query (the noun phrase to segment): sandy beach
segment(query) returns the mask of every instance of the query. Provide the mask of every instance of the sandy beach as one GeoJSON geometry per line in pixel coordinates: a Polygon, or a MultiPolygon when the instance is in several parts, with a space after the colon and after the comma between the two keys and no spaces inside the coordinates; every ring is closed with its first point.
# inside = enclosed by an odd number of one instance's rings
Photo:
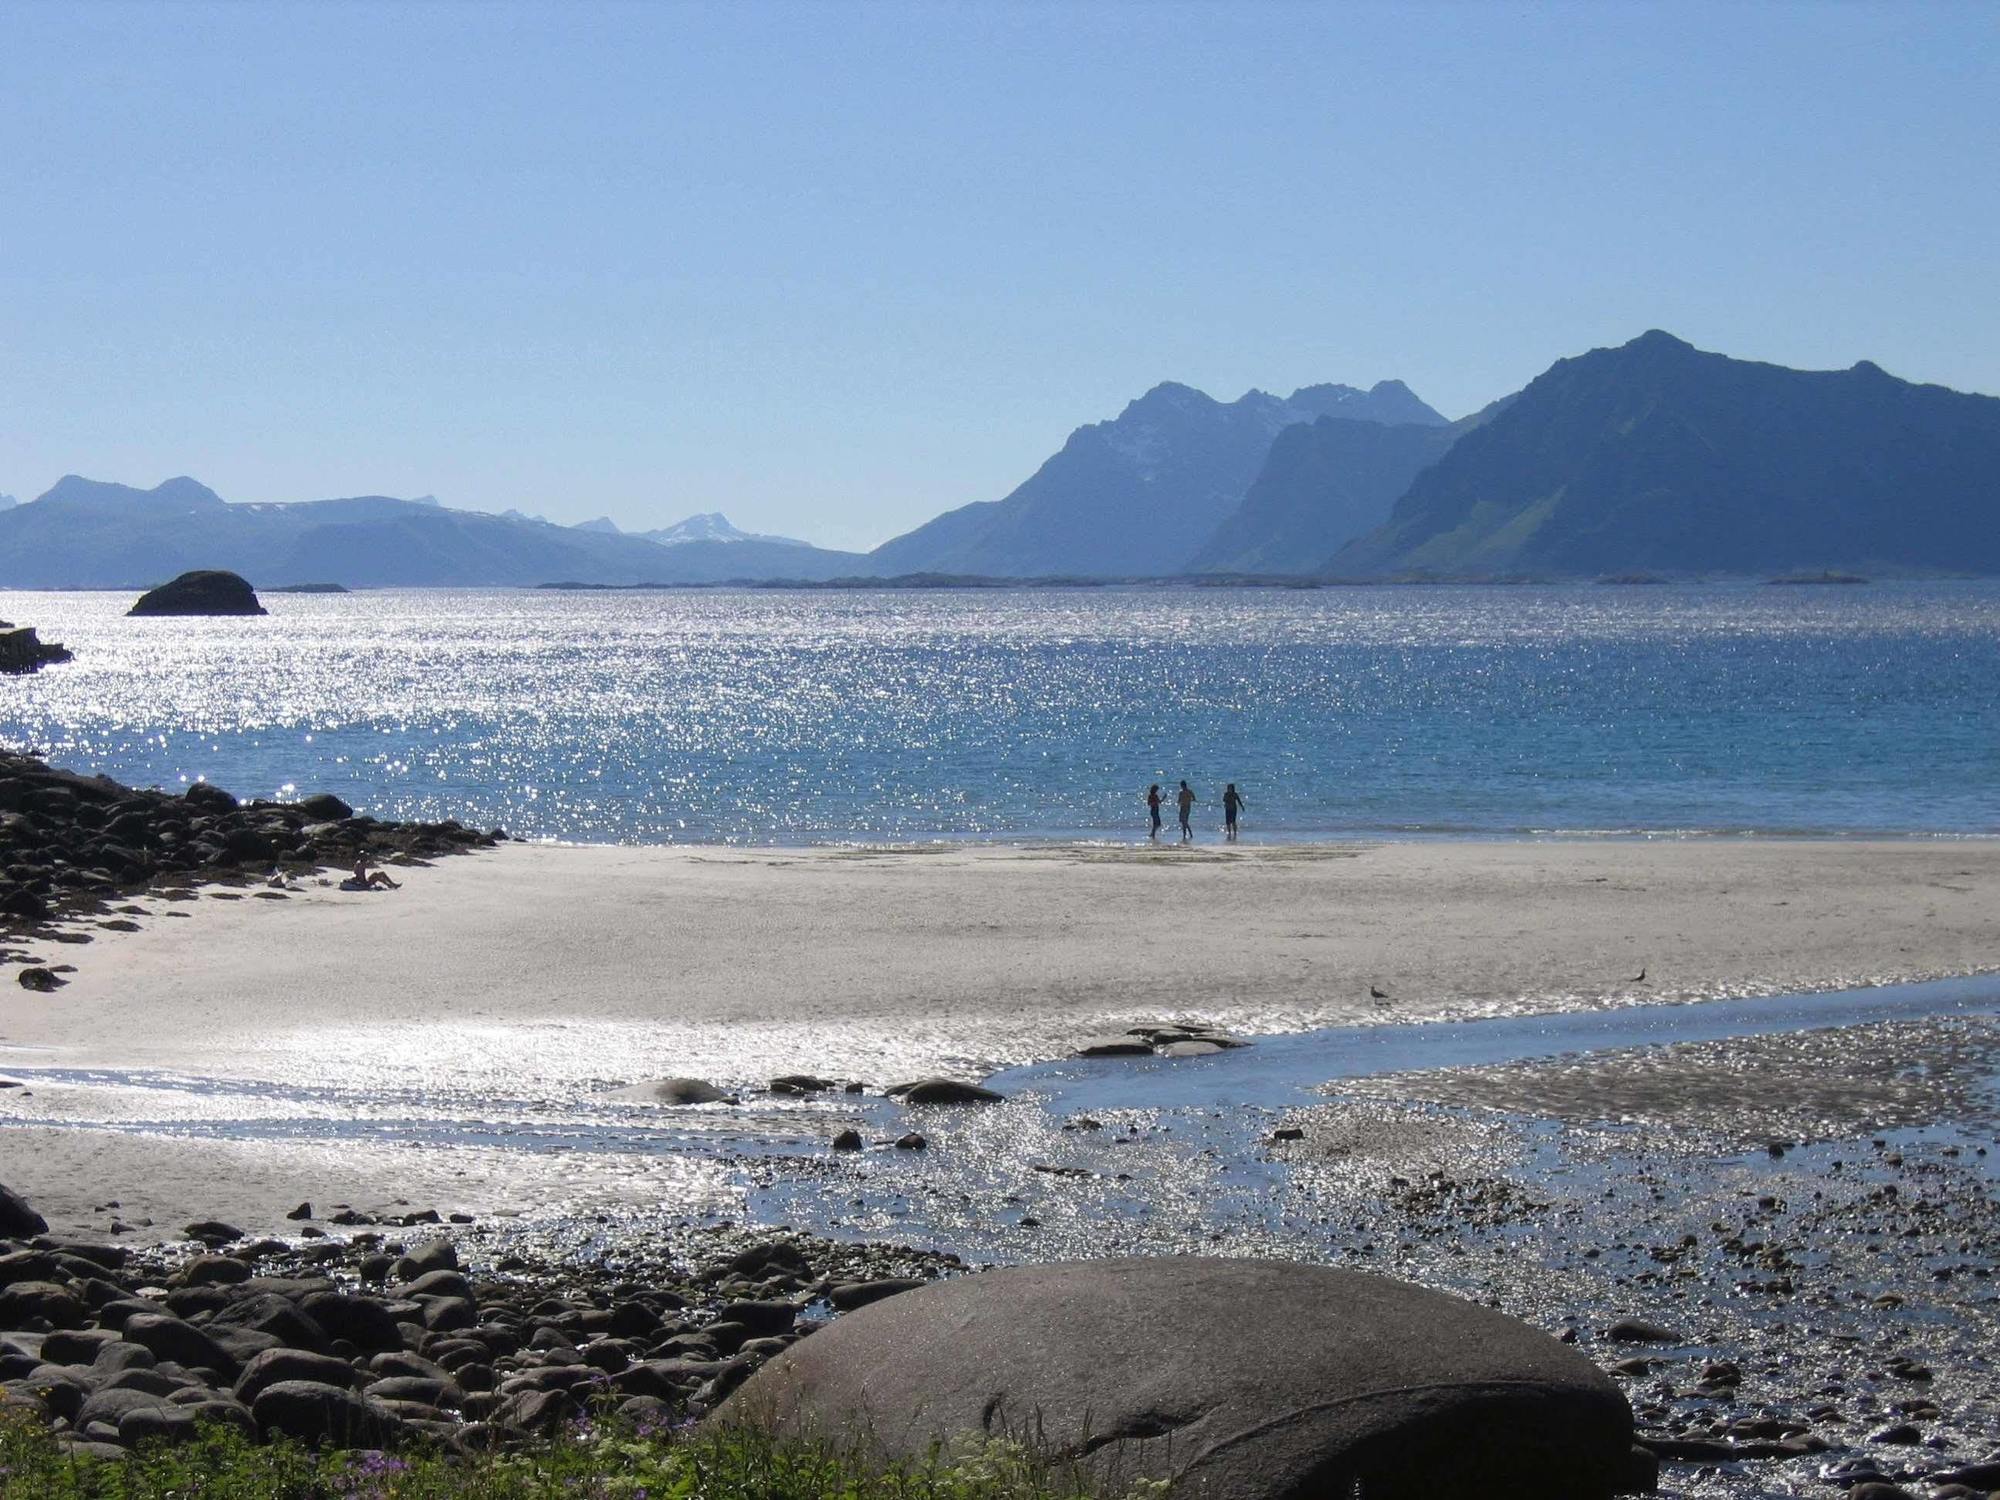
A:
{"type": "Polygon", "coordinates": [[[2000,842],[1688,841],[1249,846],[732,850],[519,845],[405,871],[403,890],[360,896],[308,879],[277,901],[253,886],[141,901],[136,932],[81,925],[89,944],[30,943],[35,958],[77,966],[53,995],[8,988],[0,1023],[0,1074],[60,1072],[0,1094],[9,1181],[66,1228],[103,1232],[108,1200],[166,1230],[194,1212],[273,1222],[304,1195],[381,1204],[416,1195],[482,1214],[527,1202],[661,1202],[677,1185],[655,1162],[486,1161],[378,1146],[261,1144],[181,1136],[159,1090],[137,1132],[69,1128],[75,1122],[134,1124],[128,1097],[92,1086],[90,1070],[142,1070],[256,1084],[283,1111],[289,1090],[496,1089],[558,1109],[634,1080],[692,1074],[738,1090],[794,1070],[883,1084],[936,1072],[976,1078],[1001,1065],[1067,1055],[1084,1037],[1137,1020],[1188,1015],[1250,1034],[1360,1021],[1433,1019],[1833,988],[2000,969],[2000,842]]]}

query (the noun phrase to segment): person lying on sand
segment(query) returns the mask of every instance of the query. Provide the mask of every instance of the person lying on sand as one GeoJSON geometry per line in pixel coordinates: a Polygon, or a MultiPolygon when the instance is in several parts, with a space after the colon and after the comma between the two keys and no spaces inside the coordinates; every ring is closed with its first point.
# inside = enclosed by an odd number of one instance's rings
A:
{"type": "Polygon", "coordinates": [[[341,882],[340,888],[344,890],[363,891],[373,889],[399,889],[400,885],[384,871],[378,869],[371,874],[367,868],[366,857],[356,859],[352,876],[341,882]]]}

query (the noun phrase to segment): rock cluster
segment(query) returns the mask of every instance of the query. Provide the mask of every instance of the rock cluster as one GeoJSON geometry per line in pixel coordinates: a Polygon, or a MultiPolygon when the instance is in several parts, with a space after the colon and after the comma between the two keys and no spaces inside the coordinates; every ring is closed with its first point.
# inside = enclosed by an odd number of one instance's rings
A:
{"type": "Polygon", "coordinates": [[[42,666],[70,661],[73,654],[60,643],[42,643],[33,627],[18,627],[0,619],[0,674],[24,674],[39,670],[42,666]]]}
{"type": "Polygon", "coordinates": [[[133,616],[210,616],[263,615],[268,613],[258,600],[251,585],[238,574],[222,570],[194,570],[180,575],[168,582],[143,594],[127,613],[133,616]]]}
{"type": "Polygon", "coordinates": [[[1079,1047],[1074,1055],[1079,1057],[1140,1056],[1155,1055],[1176,1058],[1205,1056],[1251,1045],[1248,1041],[1199,1022],[1151,1023],[1132,1026],[1124,1031],[1090,1039],[1079,1047]]]}
{"type": "MultiPolygon", "coordinates": [[[[503,1258],[485,1271],[466,1266],[450,1238],[402,1241],[377,1228],[342,1239],[249,1240],[232,1226],[208,1221],[187,1227],[194,1244],[142,1252],[51,1237],[15,1216],[0,1244],[0,1409],[25,1411],[50,1422],[67,1445],[106,1458],[145,1440],[190,1438],[204,1421],[323,1445],[376,1448],[429,1440],[464,1449],[499,1447],[597,1407],[615,1407],[635,1422],[660,1422],[713,1407],[768,1358],[814,1330],[810,1307],[862,1307],[957,1267],[955,1259],[788,1237],[725,1241],[703,1262],[622,1267],[503,1258]]],[[[28,1207],[0,1188],[0,1206],[28,1207]]]]}
{"type": "Polygon", "coordinates": [[[244,802],[208,783],[196,783],[180,795],[128,788],[114,781],[56,769],[33,757],[0,752],[0,930],[26,927],[168,880],[182,885],[281,873],[304,874],[326,865],[351,865],[358,856],[376,860],[397,856],[424,858],[495,844],[506,835],[499,830],[483,833],[456,823],[393,823],[358,815],[336,796],[321,794],[290,803],[244,802]]]}

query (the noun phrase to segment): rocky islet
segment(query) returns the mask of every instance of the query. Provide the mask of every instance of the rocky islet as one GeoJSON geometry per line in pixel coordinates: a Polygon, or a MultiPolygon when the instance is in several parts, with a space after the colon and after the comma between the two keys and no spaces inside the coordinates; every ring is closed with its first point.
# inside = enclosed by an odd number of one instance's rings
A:
{"type": "Polygon", "coordinates": [[[67,662],[73,659],[73,653],[60,643],[42,641],[35,627],[17,626],[0,619],[0,674],[24,674],[37,671],[44,666],[67,662]]]}
{"type": "Polygon", "coordinates": [[[202,569],[185,572],[166,583],[145,592],[127,612],[133,616],[261,616],[267,613],[249,582],[238,574],[226,570],[202,569]]]}

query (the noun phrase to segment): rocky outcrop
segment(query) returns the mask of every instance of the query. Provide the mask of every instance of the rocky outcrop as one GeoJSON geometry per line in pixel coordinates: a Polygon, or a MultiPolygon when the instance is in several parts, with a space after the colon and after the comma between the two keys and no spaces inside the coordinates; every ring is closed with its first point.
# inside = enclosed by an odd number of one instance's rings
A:
{"type": "Polygon", "coordinates": [[[1541,1500],[1607,1500],[1634,1479],[1632,1411],[1617,1387],[1584,1356],[1522,1322],[1455,1297],[1380,1277],[1286,1262],[1179,1257],[1014,1267],[907,1291],[853,1312],[774,1359],[732,1396],[715,1418],[787,1436],[866,1432],[891,1456],[921,1460],[938,1443],[1012,1435],[1068,1459],[1120,1489],[1147,1478],[1208,1500],[1295,1500],[1360,1492],[1390,1500],[1461,1494],[1541,1500]]]}
{"type": "Polygon", "coordinates": [[[37,671],[43,666],[70,661],[73,654],[61,644],[41,641],[33,627],[18,627],[0,619],[0,673],[21,674],[37,671]]]}
{"type": "Polygon", "coordinates": [[[222,570],[195,570],[183,574],[143,595],[127,613],[133,616],[242,616],[266,614],[251,585],[238,574],[222,570]]]}
{"type": "Polygon", "coordinates": [[[395,823],[357,815],[339,798],[323,793],[290,803],[255,800],[246,803],[204,781],[179,794],[129,788],[109,779],[54,769],[37,758],[0,752],[0,930],[32,926],[60,914],[87,911],[123,893],[134,893],[160,883],[181,887],[279,874],[304,875],[326,866],[347,867],[363,856],[373,863],[424,858],[495,845],[506,836],[500,829],[483,832],[455,823],[395,823]]]}

